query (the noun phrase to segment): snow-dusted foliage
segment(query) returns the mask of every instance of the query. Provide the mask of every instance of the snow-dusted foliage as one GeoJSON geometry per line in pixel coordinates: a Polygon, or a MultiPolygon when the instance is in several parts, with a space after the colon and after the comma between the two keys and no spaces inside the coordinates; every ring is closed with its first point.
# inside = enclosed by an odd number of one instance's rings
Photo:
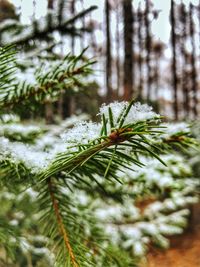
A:
{"type": "Polygon", "coordinates": [[[22,163],[29,169],[33,172],[37,172],[46,167],[48,157],[48,153],[44,152],[36,151],[29,146],[25,144],[17,142],[10,142],[8,138],[1,137],[0,140],[0,159],[2,160],[7,157],[8,158],[10,157],[13,161],[13,163],[17,164],[22,163]]]}
{"type": "MultiPolygon", "coordinates": [[[[1,125],[0,134],[0,159],[9,158],[16,164],[23,163],[23,165],[33,173],[37,173],[46,168],[51,161],[56,157],[56,155],[62,152],[65,152],[72,146],[74,136],[69,133],[68,139],[69,143],[65,142],[61,136],[67,134],[60,134],[61,131],[66,131],[66,128],[71,126],[78,121],[80,121],[87,118],[85,114],[81,116],[74,116],[71,118],[62,122],[60,125],[43,129],[45,128],[35,125],[25,125],[18,123],[9,123],[1,125]]],[[[70,132],[74,130],[73,129],[68,131],[70,132]]],[[[91,132],[90,134],[91,138],[92,138],[91,132]]],[[[87,125],[86,121],[84,124],[87,125]]],[[[89,125],[93,123],[88,123],[89,125]]],[[[87,134],[87,131],[84,133],[87,134]]],[[[70,148],[70,152],[72,149],[70,148]]],[[[74,143],[77,144],[78,142],[74,143]]]]}
{"type": "MultiPolygon", "coordinates": [[[[131,122],[135,122],[135,123],[139,121],[143,121],[151,119],[158,117],[159,118],[160,116],[153,111],[151,107],[146,104],[142,104],[138,102],[133,105],[132,105],[130,110],[128,114],[125,119],[125,124],[127,124],[131,122]]],[[[120,102],[114,102],[107,105],[104,104],[100,109],[100,115],[102,115],[104,114],[106,118],[109,118],[109,108],[111,108],[113,115],[114,124],[117,125],[119,116],[125,111],[129,104],[128,102],[124,101],[120,102]]]]}
{"type": "Polygon", "coordinates": [[[35,138],[40,135],[42,131],[41,127],[39,127],[35,125],[22,125],[18,123],[14,123],[10,124],[0,125],[0,136],[8,137],[9,138],[13,138],[14,140],[21,141],[31,141],[35,138]]]}
{"type": "MultiPolygon", "coordinates": [[[[86,121],[76,122],[75,117],[66,121],[62,122],[57,131],[52,128],[50,133],[47,129],[45,134],[41,132],[45,131],[39,126],[23,125],[14,123],[2,125],[0,131],[0,135],[3,136],[1,144],[1,150],[0,152],[1,156],[11,157],[13,161],[21,162],[29,169],[33,168],[31,172],[38,172],[47,167],[54,158],[61,152],[73,152],[78,150],[78,145],[88,144],[93,141],[101,137],[101,131],[102,127],[101,123],[94,123],[90,121],[86,121]],[[18,142],[10,142],[13,141],[27,141],[31,140],[35,143],[29,145],[18,142]],[[71,126],[75,121],[75,125],[71,129],[65,130],[65,127],[71,126]],[[60,132],[62,129],[63,133],[60,132]]],[[[155,118],[159,118],[159,115],[153,112],[151,107],[136,102],[131,108],[125,120],[124,124],[134,123],[155,118]]],[[[128,102],[117,102],[107,105],[103,105],[100,109],[100,115],[104,114],[107,119],[108,115],[108,109],[111,108],[114,115],[113,120],[117,125],[117,120],[122,113],[128,106],[128,102]]],[[[81,116],[79,120],[83,120],[86,116],[81,116]]],[[[127,149],[127,154],[131,151],[127,149]]],[[[107,129],[111,132],[111,129],[107,129]]]]}
{"type": "MultiPolygon", "coordinates": [[[[161,128],[162,133],[150,130],[155,119],[154,130],[160,122],[160,116],[152,111],[151,107],[137,103],[131,106],[126,102],[116,102],[101,107],[99,115],[104,118],[104,124],[90,121],[87,115],[74,116],[62,122],[58,125],[42,126],[36,124],[32,126],[7,119],[2,124],[0,142],[0,162],[3,166],[2,171],[4,177],[8,161],[16,166],[22,164],[24,173],[28,169],[26,176],[30,175],[34,182],[29,188],[21,187],[22,193],[17,196],[12,192],[0,192],[0,199],[7,201],[20,203],[25,201],[33,206],[38,204],[38,199],[42,194],[34,183],[48,170],[51,176],[57,174],[51,168],[56,164],[55,170],[60,170],[58,179],[53,186],[58,186],[57,199],[65,199],[66,203],[74,203],[66,208],[63,213],[76,219],[76,224],[81,226],[81,233],[87,241],[93,239],[94,232],[106,237],[101,245],[105,248],[116,245],[120,250],[129,252],[132,256],[143,257],[147,251],[150,243],[165,248],[169,246],[168,236],[182,233],[187,224],[190,211],[189,206],[199,201],[195,191],[200,185],[198,179],[193,178],[192,170],[187,159],[179,153],[167,153],[156,156],[154,149],[158,149],[164,139],[173,140],[173,136],[189,137],[190,131],[188,124],[175,125],[164,124],[165,128],[161,128]],[[105,148],[106,152],[99,163],[95,161],[89,162],[88,169],[76,173],[73,177],[71,173],[77,165],[82,167],[94,155],[98,152],[97,148],[101,150],[105,148]],[[102,165],[112,165],[112,160],[115,165],[112,170],[114,179],[106,179],[107,166],[101,172],[102,165]],[[147,142],[142,146],[137,146],[137,152],[128,145],[130,133],[134,137],[133,142],[147,142]],[[60,169],[60,165],[68,164],[74,157],[75,159],[71,164],[68,172],[64,169],[60,169]],[[117,158],[121,154],[125,156],[119,165],[117,158]],[[148,125],[148,130],[142,128],[136,132],[138,126],[148,125]],[[111,154],[107,154],[113,146],[115,146],[115,151],[111,154]],[[94,174],[93,167],[98,166],[98,170],[94,174]],[[125,144],[118,152],[116,147],[125,144]],[[76,162],[79,155],[82,162],[76,162]],[[128,115],[124,112],[130,107],[128,115]],[[145,135],[140,138],[140,132],[145,135]],[[109,124],[111,118],[113,125],[109,124]],[[127,140],[123,139],[127,134],[127,140]],[[92,154],[89,153],[91,148],[92,154]]],[[[39,233],[35,236],[30,234],[18,238],[20,252],[24,254],[34,254],[45,259],[52,267],[56,256],[45,247],[44,242],[51,242],[49,236],[44,236],[39,233]],[[37,247],[36,243],[40,243],[40,248],[37,247]]],[[[14,213],[8,225],[16,230],[22,225],[27,223],[26,212],[23,208],[14,213]]],[[[41,214],[39,213],[29,214],[32,224],[36,223],[41,214]]]]}
{"type": "Polygon", "coordinates": [[[20,117],[18,115],[14,114],[10,113],[12,114],[2,114],[0,117],[0,122],[2,123],[6,123],[4,124],[9,123],[15,123],[20,122],[20,117]]]}
{"type": "Polygon", "coordinates": [[[122,204],[117,204],[111,201],[106,203],[98,203],[95,213],[98,218],[103,224],[106,231],[114,242],[121,244],[124,248],[133,250],[134,255],[140,256],[145,255],[149,243],[151,242],[164,248],[169,247],[169,242],[166,236],[182,233],[187,223],[187,219],[190,212],[188,208],[191,205],[198,202],[198,198],[195,194],[195,190],[200,186],[199,180],[192,178],[192,170],[183,156],[176,154],[171,154],[162,156],[162,158],[168,166],[163,166],[158,160],[149,158],[143,158],[142,162],[146,165],[141,168],[132,166],[135,171],[125,169],[120,171],[121,181],[124,186],[116,185],[104,185],[110,190],[119,192],[122,191],[130,197],[124,199],[122,204]]]}
{"type": "MultiPolygon", "coordinates": [[[[150,243],[166,248],[169,244],[167,236],[181,233],[186,225],[190,205],[198,201],[197,193],[199,186],[199,180],[194,178],[188,159],[180,155],[184,148],[199,146],[198,142],[191,136],[189,127],[185,124],[175,125],[161,125],[161,116],[155,113],[149,105],[131,102],[117,102],[101,106],[99,122],[92,122],[81,116],[80,123],[76,117],[66,120],[59,125],[46,125],[24,121],[20,122],[2,113],[13,107],[12,112],[20,112],[27,106],[31,112],[36,110],[38,106],[52,104],[64,90],[69,91],[80,87],[81,79],[91,72],[92,61],[85,60],[82,53],[76,57],[68,56],[54,67],[37,72],[32,82],[19,83],[17,77],[13,77],[13,71],[16,70],[14,52],[8,48],[0,48],[0,70],[1,74],[0,83],[1,128],[0,133],[0,198],[2,205],[0,212],[0,250],[0,255],[6,263],[12,262],[9,251],[18,259],[22,260],[22,265],[33,265],[32,257],[42,260],[35,264],[41,266],[93,266],[100,267],[135,266],[133,260],[144,255],[150,243]]],[[[22,29],[22,37],[29,39],[32,33],[32,27],[22,29]]],[[[47,25],[35,25],[35,29],[44,31],[47,25]]],[[[51,17],[52,27],[55,20],[51,17]]]]}
{"type": "Polygon", "coordinates": [[[162,125],[165,127],[166,127],[165,132],[166,133],[163,133],[161,137],[163,138],[167,138],[173,136],[179,135],[182,134],[186,134],[190,133],[190,127],[187,123],[183,122],[179,122],[181,123],[166,123],[162,125]]]}
{"type": "Polygon", "coordinates": [[[74,127],[66,132],[67,133],[62,134],[63,141],[69,144],[87,144],[92,141],[100,137],[101,129],[101,124],[90,122],[83,122],[76,124],[75,127],[74,127]]]}

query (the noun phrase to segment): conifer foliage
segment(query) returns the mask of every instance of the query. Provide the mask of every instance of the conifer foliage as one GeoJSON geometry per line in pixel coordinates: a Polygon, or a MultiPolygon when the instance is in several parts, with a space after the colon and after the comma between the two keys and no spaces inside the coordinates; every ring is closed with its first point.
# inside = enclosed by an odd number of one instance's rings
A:
{"type": "Polygon", "coordinates": [[[17,70],[15,63],[15,53],[11,47],[7,47],[0,50],[0,104],[1,108],[0,167],[1,187],[0,198],[6,203],[4,212],[0,213],[0,247],[4,252],[2,259],[3,266],[9,266],[17,262],[22,266],[31,261],[36,266],[113,266],[136,266],[137,257],[143,255],[150,241],[166,247],[168,243],[164,235],[174,233],[180,233],[186,224],[188,212],[184,207],[199,200],[193,192],[198,183],[195,179],[191,185],[184,177],[192,176],[190,169],[184,169],[184,159],[176,157],[170,158],[162,155],[176,146],[177,150],[183,147],[197,146],[197,141],[190,136],[190,131],[187,125],[178,125],[174,128],[161,123],[162,117],[154,112],[148,105],[133,102],[116,102],[101,106],[98,116],[99,122],[84,121],[76,123],[74,127],[56,132],[50,127],[38,126],[24,126],[18,122],[12,122],[17,116],[4,114],[9,110],[17,111],[21,105],[33,105],[44,102],[46,98],[55,99],[59,94],[60,90],[80,85],[84,76],[90,74],[93,61],[82,62],[82,54],[76,57],[68,55],[62,63],[43,73],[38,70],[35,84],[18,81],[14,74],[17,70]],[[158,203],[151,204],[142,215],[139,211],[134,201],[146,195],[158,199],[158,203]],[[175,161],[179,161],[178,169],[167,169],[166,164],[175,161]],[[175,201],[178,195],[182,201],[175,201]],[[152,177],[148,177],[150,168],[152,177]],[[161,173],[166,175],[160,178],[161,173]],[[147,188],[152,188],[149,193],[147,188]],[[177,191],[181,188],[181,194],[177,191]],[[165,209],[161,210],[164,204],[165,209]]]}

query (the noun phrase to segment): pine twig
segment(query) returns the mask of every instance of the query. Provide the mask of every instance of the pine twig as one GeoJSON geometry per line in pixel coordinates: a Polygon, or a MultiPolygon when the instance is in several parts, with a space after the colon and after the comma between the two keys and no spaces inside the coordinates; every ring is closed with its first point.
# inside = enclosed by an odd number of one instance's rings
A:
{"type": "Polygon", "coordinates": [[[71,247],[69,239],[68,234],[65,227],[63,223],[62,217],[60,213],[58,202],[53,191],[53,185],[50,177],[48,180],[48,186],[52,202],[53,207],[56,217],[56,218],[60,232],[60,233],[63,237],[65,244],[66,247],[69,253],[73,267],[79,267],[76,260],[72,247],[71,247]]]}
{"type": "Polygon", "coordinates": [[[17,97],[15,100],[15,98],[6,104],[5,103],[2,103],[2,105],[8,107],[16,103],[19,103],[31,97],[36,97],[41,94],[41,93],[46,92],[50,89],[56,86],[57,86],[57,84],[61,83],[66,79],[68,79],[74,77],[74,76],[84,74],[84,68],[82,67],[80,67],[70,72],[67,72],[67,71],[60,76],[57,80],[51,81],[43,85],[40,85],[36,87],[34,87],[34,85],[30,87],[29,91],[27,91],[27,93],[17,97]]]}

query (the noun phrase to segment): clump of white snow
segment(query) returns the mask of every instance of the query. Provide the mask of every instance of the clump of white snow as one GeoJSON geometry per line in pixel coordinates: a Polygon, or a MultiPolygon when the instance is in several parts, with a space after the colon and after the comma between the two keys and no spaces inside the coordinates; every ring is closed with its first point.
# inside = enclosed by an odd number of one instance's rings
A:
{"type": "MultiPolygon", "coordinates": [[[[155,118],[159,118],[160,116],[153,111],[151,107],[146,104],[142,104],[138,102],[136,102],[130,109],[130,110],[128,114],[125,119],[124,124],[135,123],[141,121],[147,120],[155,118]]],[[[126,110],[129,105],[129,103],[125,101],[119,102],[116,101],[116,102],[111,103],[108,105],[103,104],[101,108],[100,109],[100,115],[103,115],[107,118],[109,118],[109,108],[111,108],[113,115],[114,124],[117,125],[117,121],[119,117],[123,112],[125,110],[126,110]]]]}

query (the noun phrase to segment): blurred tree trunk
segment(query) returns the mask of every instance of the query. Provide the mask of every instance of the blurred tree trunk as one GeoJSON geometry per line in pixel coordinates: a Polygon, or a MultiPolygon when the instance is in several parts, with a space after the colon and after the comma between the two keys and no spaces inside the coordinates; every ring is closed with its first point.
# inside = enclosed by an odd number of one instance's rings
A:
{"type": "Polygon", "coordinates": [[[160,75],[159,75],[161,71],[160,69],[160,65],[162,54],[163,56],[164,45],[163,43],[159,41],[155,41],[152,45],[152,51],[154,54],[155,63],[154,70],[154,74],[155,92],[155,98],[157,102],[158,112],[159,110],[159,97],[160,79],[160,75]]]}
{"type": "MultiPolygon", "coordinates": [[[[45,119],[47,124],[49,124],[53,123],[54,119],[53,104],[49,101],[48,103],[48,100],[45,104],[45,119]]],[[[54,0],[48,0],[48,9],[49,9],[53,10],[54,4],[54,0]]],[[[51,16],[50,15],[49,20],[51,20],[51,16]]]]}
{"type": "MultiPolygon", "coordinates": [[[[75,113],[76,108],[75,97],[73,94],[71,95],[70,95],[68,104],[69,106],[69,114],[70,116],[75,113]]],[[[75,14],[75,10],[76,12],[75,7],[76,2],[75,0],[71,0],[70,7],[70,12],[73,17],[75,14]]],[[[71,53],[74,54],[75,54],[75,36],[73,35],[71,35],[71,53]]],[[[72,26],[74,26],[73,24],[72,26]]]]}
{"type": "MultiPolygon", "coordinates": [[[[75,39],[74,35],[71,35],[71,51],[73,55],[75,52],[75,39]]],[[[70,12],[73,17],[75,13],[75,0],[71,0],[70,7],[70,12]]],[[[73,24],[72,26],[74,26],[73,24]]]]}
{"type": "Polygon", "coordinates": [[[110,5],[109,0],[105,0],[105,9],[106,27],[106,85],[107,89],[106,98],[106,102],[108,103],[112,101],[112,64],[111,47],[111,41],[110,24],[110,5]]]}
{"type": "Polygon", "coordinates": [[[140,5],[137,12],[138,29],[137,27],[138,43],[139,49],[138,60],[139,78],[139,92],[138,94],[140,101],[143,97],[143,75],[142,71],[143,55],[143,43],[142,36],[143,18],[143,10],[142,12],[140,5]]]}
{"type": "Polygon", "coordinates": [[[151,48],[152,44],[151,43],[150,26],[149,18],[150,6],[149,8],[150,3],[149,0],[146,0],[145,16],[145,20],[146,38],[146,49],[147,57],[146,55],[147,72],[147,100],[150,100],[151,96],[151,85],[152,83],[151,64],[150,60],[151,56],[151,48]]]}
{"type": "Polygon", "coordinates": [[[197,117],[197,107],[198,103],[197,94],[197,82],[196,65],[196,59],[195,61],[196,54],[195,39],[194,35],[195,35],[194,23],[193,18],[193,6],[191,2],[190,4],[189,10],[190,26],[190,34],[192,49],[191,57],[192,71],[192,84],[193,100],[193,104],[192,108],[194,117],[197,117]]]}
{"type": "Polygon", "coordinates": [[[188,16],[185,5],[182,3],[181,2],[180,11],[180,20],[182,24],[181,30],[182,28],[181,45],[181,52],[183,60],[182,63],[182,89],[184,101],[183,99],[184,106],[183,104],[185,118],[187,118],[189,117],[190,109],[189,100],[190,102],[189,96],[189,92],[188,85],[189,87],[189,82],[187,70],[188,61],[188,57],[185,45],[186,44],[187,36],[187,18],[188,16]]]}
{"type": "Polygon", "coordinates": [[[117,83],[117,98],[119,98],[120,84],[121,79],[120,62],[120,31],[119,27],[120,21],[120,1],[118,0],[116,6],[116,67],[117,83]]]}
{"type": "Polygon", "coordinates": [[[62,91],[60,96],[58,100],[58,114],[61,119],[63,119],[63,115],[64,101],[64,92],[62,91]]]}
{"type": "Polygon", "coordinates": [[[174,114],[175,120],[178,120],[178,106],[177,89],[178,80],[177,75],[177,69],[176,52],[176,39],[175,26],[176,28],[175,19],[175,5],[173,0],[171,0],[171,8],[170,12],[171,26],[171,36],[172,54],[172,82],[174,94],[174,100],[173,104],[174,114]]]}
{"type": "MultiPolygon", "coordinates": [[[[80,38],[81,38],[81,49],[83,50],[85,47],[85,31],[83,31],[83,32],[80,38]]],[[[85,25],[86,27],[85,22],[85,18],[83,15],[82,20],[82,25],[83,29],[85,29],[85,25]]],[[[84,10],[84,0],[80,0],[81,2],[82,10],[84,10]]]]}
{"type": "Polygon", "coordinates": [[[46,101],[45,104],[45,119],[47,124],[52,124],[54,121],[54,117],[53,106],[51,102],[46,101]]]}
{"type": "Polygon", "coordinates": [[[124,59],[124,94],[123,96],[124,100],[130,100],[133,96],[133,15],[132,4],[132,0],[124,0],[122,1],[123,9],[124,29],[124,54],[125,52],[124,59]]]}
{"type": "Polygon", "coordinates": [[[58,9],[58,18],[59,24],[61,24],[63,20],[64,8],[64,4],[65,0],[59,0],[58,9]]]}
{"type": "Polygon", "coordinates": [[[54,0],[48,0],[48,9],[53,9],[54,4],[54,0]]]}
{"type": "Polygon", "coordinates": [[[199,24],[198,22],[199,26],[199,50],[200,48],[200,2],[199,0],[198,9],[198,18],[199,24]]]}
{"type": "MultiPolygon", "coordinates": [[[[58,100],[58,114],[61,119],[63,119],[64,115],[64,91],[61,91],[61,93],[58,100]]],[[[64,8],[64,4],[65,0],[59,0],[58,7],[58,19],[60,26],[63,20],[64,8]]],[[[61,51],[62,49],[61,53],[63,54],[64,53],[63,48],[63,39],[61,42],[61,51]]]]}

